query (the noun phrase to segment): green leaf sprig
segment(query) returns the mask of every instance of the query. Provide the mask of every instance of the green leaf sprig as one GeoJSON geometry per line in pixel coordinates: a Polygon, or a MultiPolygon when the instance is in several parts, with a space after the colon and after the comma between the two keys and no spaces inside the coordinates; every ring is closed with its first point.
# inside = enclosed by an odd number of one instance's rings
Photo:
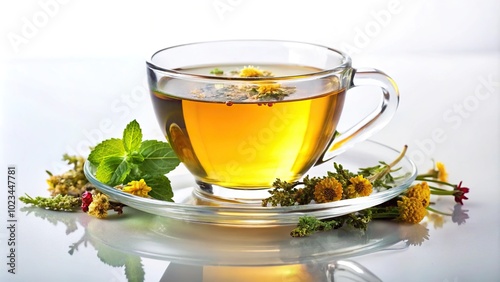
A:
{"type": "Polygon", "coordinates": [[[143,135],[139,124],[135,119],[128,124],[124,130],[122,139],[116,138],[109,139],[100,143],[93,149],[87,159],[97,167],[96,172],[96,178],[100,181],[111,186],[115,186],[135,180],[136,181],[143,179],[152,190],[149,192],[149,196],[161,200],[172,201],[173,193],[171,187],[170,180],[164,175],[178,166],[180,162],[171,147],[168,143],[154,140],[148,140],[142,141],[143,135]]]}
{"type": "Polygon", "coordinates": [[[369,208],[355,213],[351,213],[334,218],[330,218],[325,220],[321,220],[315,217],[311,216],[304,216],[300,217],[297,226],[291,231],[290,235],[293,237],[306,237],[311,235],[316,232],[323,231],[327,231],[335,229],[339,229],[345,225],[350,226],[354,228],[366,231],[368,224],[372,218],[372,212],[369,208]]]}

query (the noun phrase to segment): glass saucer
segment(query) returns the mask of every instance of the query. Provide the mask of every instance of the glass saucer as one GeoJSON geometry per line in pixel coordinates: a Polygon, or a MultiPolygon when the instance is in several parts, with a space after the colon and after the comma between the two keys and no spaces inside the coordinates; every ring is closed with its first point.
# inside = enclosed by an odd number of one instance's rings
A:
{"type": "MultiPolygon", "coordinates": [[[[193,222],[223,225],[259,227],[296,224],[301,216],[307,215],[319,218],[326,218],[339,216],[371,207],[387,201],[397,196],[407,189],[415,179],[417,174],[416,166],[410,159],[405,157],[397,165],[398,170],[392,174],[396,179],[395,187],[381,191],[375,190],[370,196],[327,203],[282,207],[262,207],[257,204],[216,203],[197,196],[194,189],[197,185],[193,177],[187,173],[175,174],[168,174],[174,193],[174,202],[169,202],[135,196],[124,192],[99,182],[95,177],[95,168],[87,161],[84,166],[84,172],[88,180],[102,192],[114,200],[136,209],[156,215],[193,222]]],[[[336,162],[355,173],[360,168],[373,166],[383,161],[388,163],[397,158],[399,151],[379,143],[371,141],[366,141],[359,144],[332,160],[314,167],[308,172],[308,176],[324,176],[329,171],[334,171],[333,163],[336,162]]]]}

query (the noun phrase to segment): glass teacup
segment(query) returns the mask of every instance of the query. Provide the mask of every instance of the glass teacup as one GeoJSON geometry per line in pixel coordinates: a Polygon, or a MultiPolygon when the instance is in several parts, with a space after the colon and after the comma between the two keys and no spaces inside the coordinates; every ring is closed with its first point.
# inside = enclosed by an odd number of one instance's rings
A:
{"type": "Polygon", "coordinates": [[[265,194],[251,193],[271,188],[274,180],[294,181],[304,176],[311,167],[334,157],[358,142],[365,140],[388,123],[396,111],[399,100],[399,92],[393,80],[381,71],[373,69],[354,69],[348,56],[340,51],[322,46],[300,42],[265,40],[235,40],[194,43],[166,48],[154,53],[147,63],[149,83],[153,105],[161,129],[178,157],[196,179],[199,193],[229,199],[247,199],[260,198],[265,194]],[[344,101],[349,89],[361,85],[373,85],[381,88],[382,101],[375,110],[345,132],[337,132],[336,127],[343,111],[356,109],[344,109],[344,101]]]}

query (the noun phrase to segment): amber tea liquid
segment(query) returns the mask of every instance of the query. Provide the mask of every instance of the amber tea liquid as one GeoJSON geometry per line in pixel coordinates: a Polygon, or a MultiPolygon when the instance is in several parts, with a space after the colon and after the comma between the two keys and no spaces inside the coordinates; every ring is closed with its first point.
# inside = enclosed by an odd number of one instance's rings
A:
{"type": "MultiPolygon", "coordinates": [[[[159,82],[159,89],[152,91],[152,97],[157,117],[169,142],[179,158],[196,178],[204,182],[224,187],[240,189],[259,189],[271,187],[276,178],[289,181],[298,180],[319,159],[330,143],[335,131],[344,103],[345,89],[336,89],[331,79],[320,79],[296,85],[296,92],[278,101],[263,101],[248,99],[242,101],[218,97],[205,97],[205,85],[181,83],[170,77],[163,88],[159,82]]],[[[272,71],[275,76],[310,73],[318,70],[299,66],[278,66],[268,65],[261,68],[272,71]]],[[[200,67],[187,70],[193,73],[208,74],[213,67],[200,67]]],[[[236,66],[216,66],[226,72],[236,66]]],[[[212,85],[211,89],[224,89],[225,85],[212,85]]]]}

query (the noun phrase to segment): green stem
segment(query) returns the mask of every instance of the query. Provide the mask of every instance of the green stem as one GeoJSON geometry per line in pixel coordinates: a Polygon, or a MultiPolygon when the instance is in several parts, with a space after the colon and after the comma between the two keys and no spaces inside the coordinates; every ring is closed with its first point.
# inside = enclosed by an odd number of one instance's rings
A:
{"type": "Polygon", "coordinates": [[[436,172],[432,172],[432,173],[421,174],[417,175],[417,178],[415,179],[423,178],[421,179],[430,177],[433,178],[437,178],[437,174],[436,172]]]}
{"type": "Polygon", "coordinates": [[[416,180],[419,181],[424,181],[431,182],[439,184],[446,185],[451,187],[455,187],[456,185],[446,182],[433,179],[429,179],[424,177],[421,177],[420,175],[416,177],[416,180]]]}
{"type": "Polygon", "coordinates": [[[404,145],[404,147],[402,151],[398,157],[391,163],[385,167],[386,168],[367,179],[374,183],[376,180],[380,179],[390,172],[393,166],[394,166],[401,161],[401,159],[405,156],[408,146],[406,145],[404,145]]]}
{"type": "Polygon", "coordinates": [[[433,186],[429,186],[429,187],[431,190],[432,192],[432,190],[439,191],[451,191],[449,190],[433,186]]]}
{"type": "Polygon", "coordinates": [[[440,190],[431,190],[431,194],[438,195],[454,195],[455,192],[454,191],[440,190]]]}
{"type": "Polygon", "coordinates": [[[400,215],[396,213],[392,213],[388,212],[389,213],[381,213],[373,214],[372,218],[375,219],[394,219],[398,217],[400,215]]]}
{"type": "Polygon", "coordinates": [[[397,207],[391,207],[373,207],[368,209],[372,212],[372,218],[375,219],[388,219],[386,218],[394,219],[398,217],[399,216],[399,212],[397,207]]]}

